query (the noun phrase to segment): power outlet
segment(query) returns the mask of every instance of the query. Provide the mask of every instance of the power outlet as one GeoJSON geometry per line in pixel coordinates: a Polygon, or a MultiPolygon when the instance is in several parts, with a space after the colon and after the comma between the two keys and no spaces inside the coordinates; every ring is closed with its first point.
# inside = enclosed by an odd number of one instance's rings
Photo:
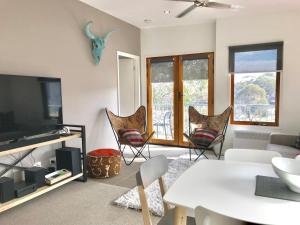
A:
{"type": "Polygon", "coordinates": [[[56,165],[56,157],[53,157],[49,159],[49,163],[51,167],[52,166],[56,165]]]}
{"type": "Polygon", "coordinates": [[[36,162],[32,165],[35,167],[42,167],[42,163],[40,162],[36,162]]]}

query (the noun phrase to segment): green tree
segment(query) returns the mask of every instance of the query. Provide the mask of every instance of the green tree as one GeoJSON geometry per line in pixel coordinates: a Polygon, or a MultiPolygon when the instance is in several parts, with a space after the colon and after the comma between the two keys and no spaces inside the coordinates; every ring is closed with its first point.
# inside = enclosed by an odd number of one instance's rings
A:
{"type": "Polygon", "coordinates": [[[235,100],[237,104],[267,104],[268,102],[266,91],[258,85],[256,84],[248,84],[236,92],[235,100]]]}
{"type": "Polygon", "coordinates": [[[258,77],[253,83],[258,85],[265,90],[267,95],[268,101],[270,103],[274,100],[276,96],[276,91],[275,93],[276,87],[276,77],[275,75],[271,73],[272,74],[265,74],[261,76],[258,77]]]}

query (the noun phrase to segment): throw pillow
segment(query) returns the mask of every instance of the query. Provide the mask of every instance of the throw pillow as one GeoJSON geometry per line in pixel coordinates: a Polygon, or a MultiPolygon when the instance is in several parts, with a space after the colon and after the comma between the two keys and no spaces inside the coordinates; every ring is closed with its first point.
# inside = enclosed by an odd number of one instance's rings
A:
{"type": "Polygon", "coordinates": [[[138,130],[136,129],[120,129],[119,132],[120,136],[128,141],[131,145],[136,146],[142,145],[144,142],[144,140],[142,136],[138,130]]]}
{"type": "Polygon", "coordinates": [[[208,128],[195,128],[193,133],[192,134],[192,139],[195,144],[205,147],[208,147],[212,142],[219,134],[219,131],[214,129],[208,128]]]}

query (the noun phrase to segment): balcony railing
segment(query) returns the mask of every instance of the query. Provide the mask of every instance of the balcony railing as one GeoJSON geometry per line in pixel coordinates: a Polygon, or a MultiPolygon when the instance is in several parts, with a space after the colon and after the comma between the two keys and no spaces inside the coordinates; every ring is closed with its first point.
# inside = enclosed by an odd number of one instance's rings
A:
{"type": "Polygon", "coordinates": [[[268,122],[274,122],[275,120],[275,105],[273,104],[235,104],[234,107],[234,120],[237,121],[243,121],[268,122]]]}
{"type": "MultiPolygon", "coordinates": [[[[173,105],[171,104],[154,104],[153,109],[153,116],[152,114],[153,122],[153,129],[156,133],[155,138],[159,139],[172,140],[174,137],[174,122],[173,105]]],[[[186,105],[184,105],[184,131],[188,133],[188,109],[189,105],[193,105],[199,112],[203,114],[207,114],[208,107],[207,109],[207,107],[208,103],[206,102],[197,102],[197,103],[186,105]]]]}

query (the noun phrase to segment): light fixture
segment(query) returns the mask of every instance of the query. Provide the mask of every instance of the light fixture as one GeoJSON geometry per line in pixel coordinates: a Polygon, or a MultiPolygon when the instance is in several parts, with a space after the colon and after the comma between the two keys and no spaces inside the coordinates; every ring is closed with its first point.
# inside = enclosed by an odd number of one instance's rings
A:
{"type": "Polygon", "coordinates": [[[170,14],[170,10],[164,10],[164,14],[167,14],[165,15],[170,14]]]}
{"type": "Polygon", "coordinates": [[[244,8],[243,7],[239,5],[231,5],[231,9],[235,9],[236,10],[244,8]]]}

